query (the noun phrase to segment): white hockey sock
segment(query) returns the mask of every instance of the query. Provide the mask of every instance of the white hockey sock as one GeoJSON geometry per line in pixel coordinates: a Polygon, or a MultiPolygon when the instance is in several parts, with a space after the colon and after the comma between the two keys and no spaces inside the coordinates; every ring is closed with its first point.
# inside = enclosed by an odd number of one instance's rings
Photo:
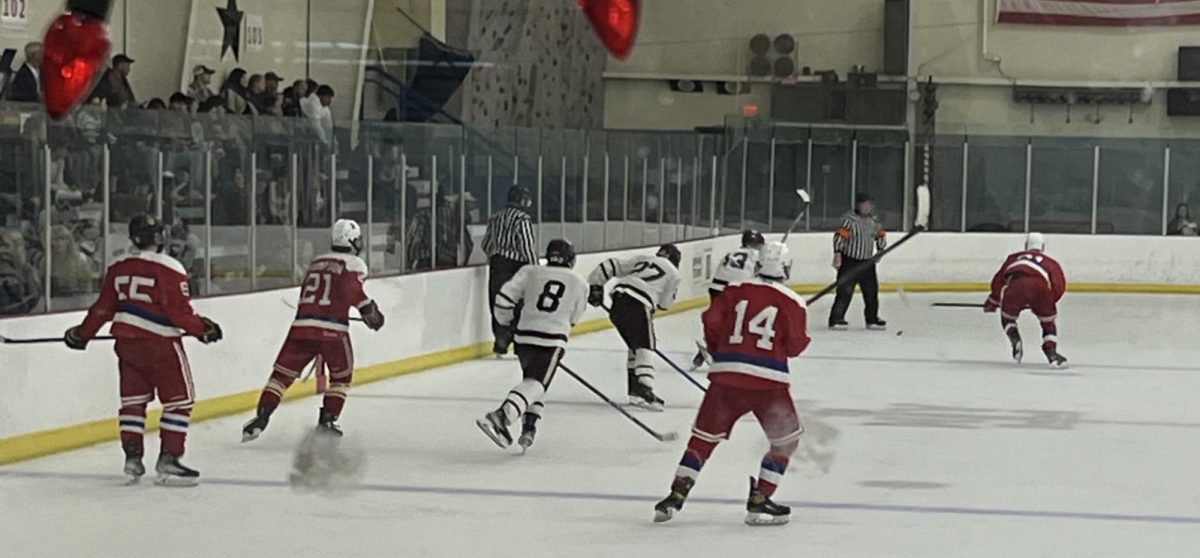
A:
{"type": "Polygon", "coordinates": [[[648,349],[638,349],[636,352],[634,369],[636,377],[639,383],[651,389],[654,387],[655,374],[655,370],[652,364],[652,352],[648,349]]]}
{"type": "Polygon", "coordinates": [[[545,393],[545,388],[540,382],[527,378],[511,390],[501,407],[507,417],[510,424],[515,424],[523,413],[531,407],[533,403],[541,401],[545,393]]]}
{"type": "Polygon", "coordinates": [[[544,403],[541,401],[537,401],[528,407],[525,413],[527,415],[531,415],[535,416],[539,419],[542,418],[544,410],[544,403]]]}

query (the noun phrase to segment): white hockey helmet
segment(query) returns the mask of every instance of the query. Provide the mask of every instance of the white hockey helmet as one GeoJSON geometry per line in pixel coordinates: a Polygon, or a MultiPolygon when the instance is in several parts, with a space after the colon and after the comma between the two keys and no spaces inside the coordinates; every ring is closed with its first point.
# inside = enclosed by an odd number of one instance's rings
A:
{"type": "Polygon", "coordinates": [[[764,244],[759,250],[759,255],[756,266],[756,274],[761,277],[778,281],[784,281],[789,278],[792,265],[792,259],[790,255],[790,251],[784,243],[775,241],[764,244]]]}
{"type": "Polygon", "coordinates": [[[340,219],[336,221],[331,229],[331,244],[333,248],[350,249],[357,256],[362,250],[362,233],[360,225],[356,221],[348,219],[340,219]]]}
{"type": "Polygon", "coordinates": [[[1025,251],[1044,251],[1046,243],[1044,236],[1038,232],[1032,232],[1027,235],[1025,246],[1025,251]]]}

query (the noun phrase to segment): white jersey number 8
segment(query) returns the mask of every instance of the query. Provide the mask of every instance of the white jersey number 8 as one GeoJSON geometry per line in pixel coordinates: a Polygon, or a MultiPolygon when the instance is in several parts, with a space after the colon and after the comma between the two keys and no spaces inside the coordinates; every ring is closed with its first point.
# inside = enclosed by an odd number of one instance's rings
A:
{"type": "Polygon", "coordinates": [[[776,335],[775,328],[775,321],[779,310],[773,306],[766,307],[746,323],[746,317],[749,301],[743,300],[734,305],[737,314],[733,334],[728,341],[733,344],[739,344],[744,341],[743,330],[743,323],[750,333],[759,337],[756,345],[759,349],[770,350],[774,348],[773,339],[776,335]]]}

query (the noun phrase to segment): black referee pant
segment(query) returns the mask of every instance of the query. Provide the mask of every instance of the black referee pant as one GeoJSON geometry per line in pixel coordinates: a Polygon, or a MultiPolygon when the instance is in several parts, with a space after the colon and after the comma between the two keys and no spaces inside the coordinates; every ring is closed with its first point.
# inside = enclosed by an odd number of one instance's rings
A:
{"type": "MultiPolygon", "coordinates": [[[[489,307],[492,313],[492,328],[494,339],[494,352],[501,354],[506,353],[513,341],[513,334],[510,328],[499,324],[495,319],[495,298],[505,283],[511,280],[516,273],[527,264],[523,262],[515,260],[499,255],[489,257],[489,307]]],[[[519,305],[514,313],[514,327],[519,320],[521,308],[519,305]]]]}
{"type": "Polygon", "coordinates": [[[879,322],[879,287],[874,260],[858,260],[843,256],[841,266],[838,270],[838,286],[836,292],[836,297],[832,307],[829,319],[829,325],[845,321],[845,315],[852,301],[856,285],[860,287],[865,305],[865,319],[867,324],[873,324],[879,322]]]}

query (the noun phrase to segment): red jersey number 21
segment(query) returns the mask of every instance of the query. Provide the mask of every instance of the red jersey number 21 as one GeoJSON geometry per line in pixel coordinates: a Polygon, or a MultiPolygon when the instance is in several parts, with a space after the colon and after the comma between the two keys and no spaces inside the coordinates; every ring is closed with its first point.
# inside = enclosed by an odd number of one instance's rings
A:
{"type": "Polygon", "coordinates": [[[763,350],[774,350],[773,340],[776,334],[775,329],[775,323],[778,312],[777,308],[773,306],[768,306],[761,311],[747,322],[746,315],[750,301],[742,300],[735,305],[736,317],[733,333],[729,340],[731,344],[740,345],[744,340],[743,329],[745,328],[749,333],[758,337],[756,347],[763,350]]]}
{"type": "Polygon", "coordinates": [[[331,274],[311,273],[306,276],[300,300],[300,304],[317,304],[320,306],[328,306],[332,303],[330,298],[333,279],[331,274]]]}

